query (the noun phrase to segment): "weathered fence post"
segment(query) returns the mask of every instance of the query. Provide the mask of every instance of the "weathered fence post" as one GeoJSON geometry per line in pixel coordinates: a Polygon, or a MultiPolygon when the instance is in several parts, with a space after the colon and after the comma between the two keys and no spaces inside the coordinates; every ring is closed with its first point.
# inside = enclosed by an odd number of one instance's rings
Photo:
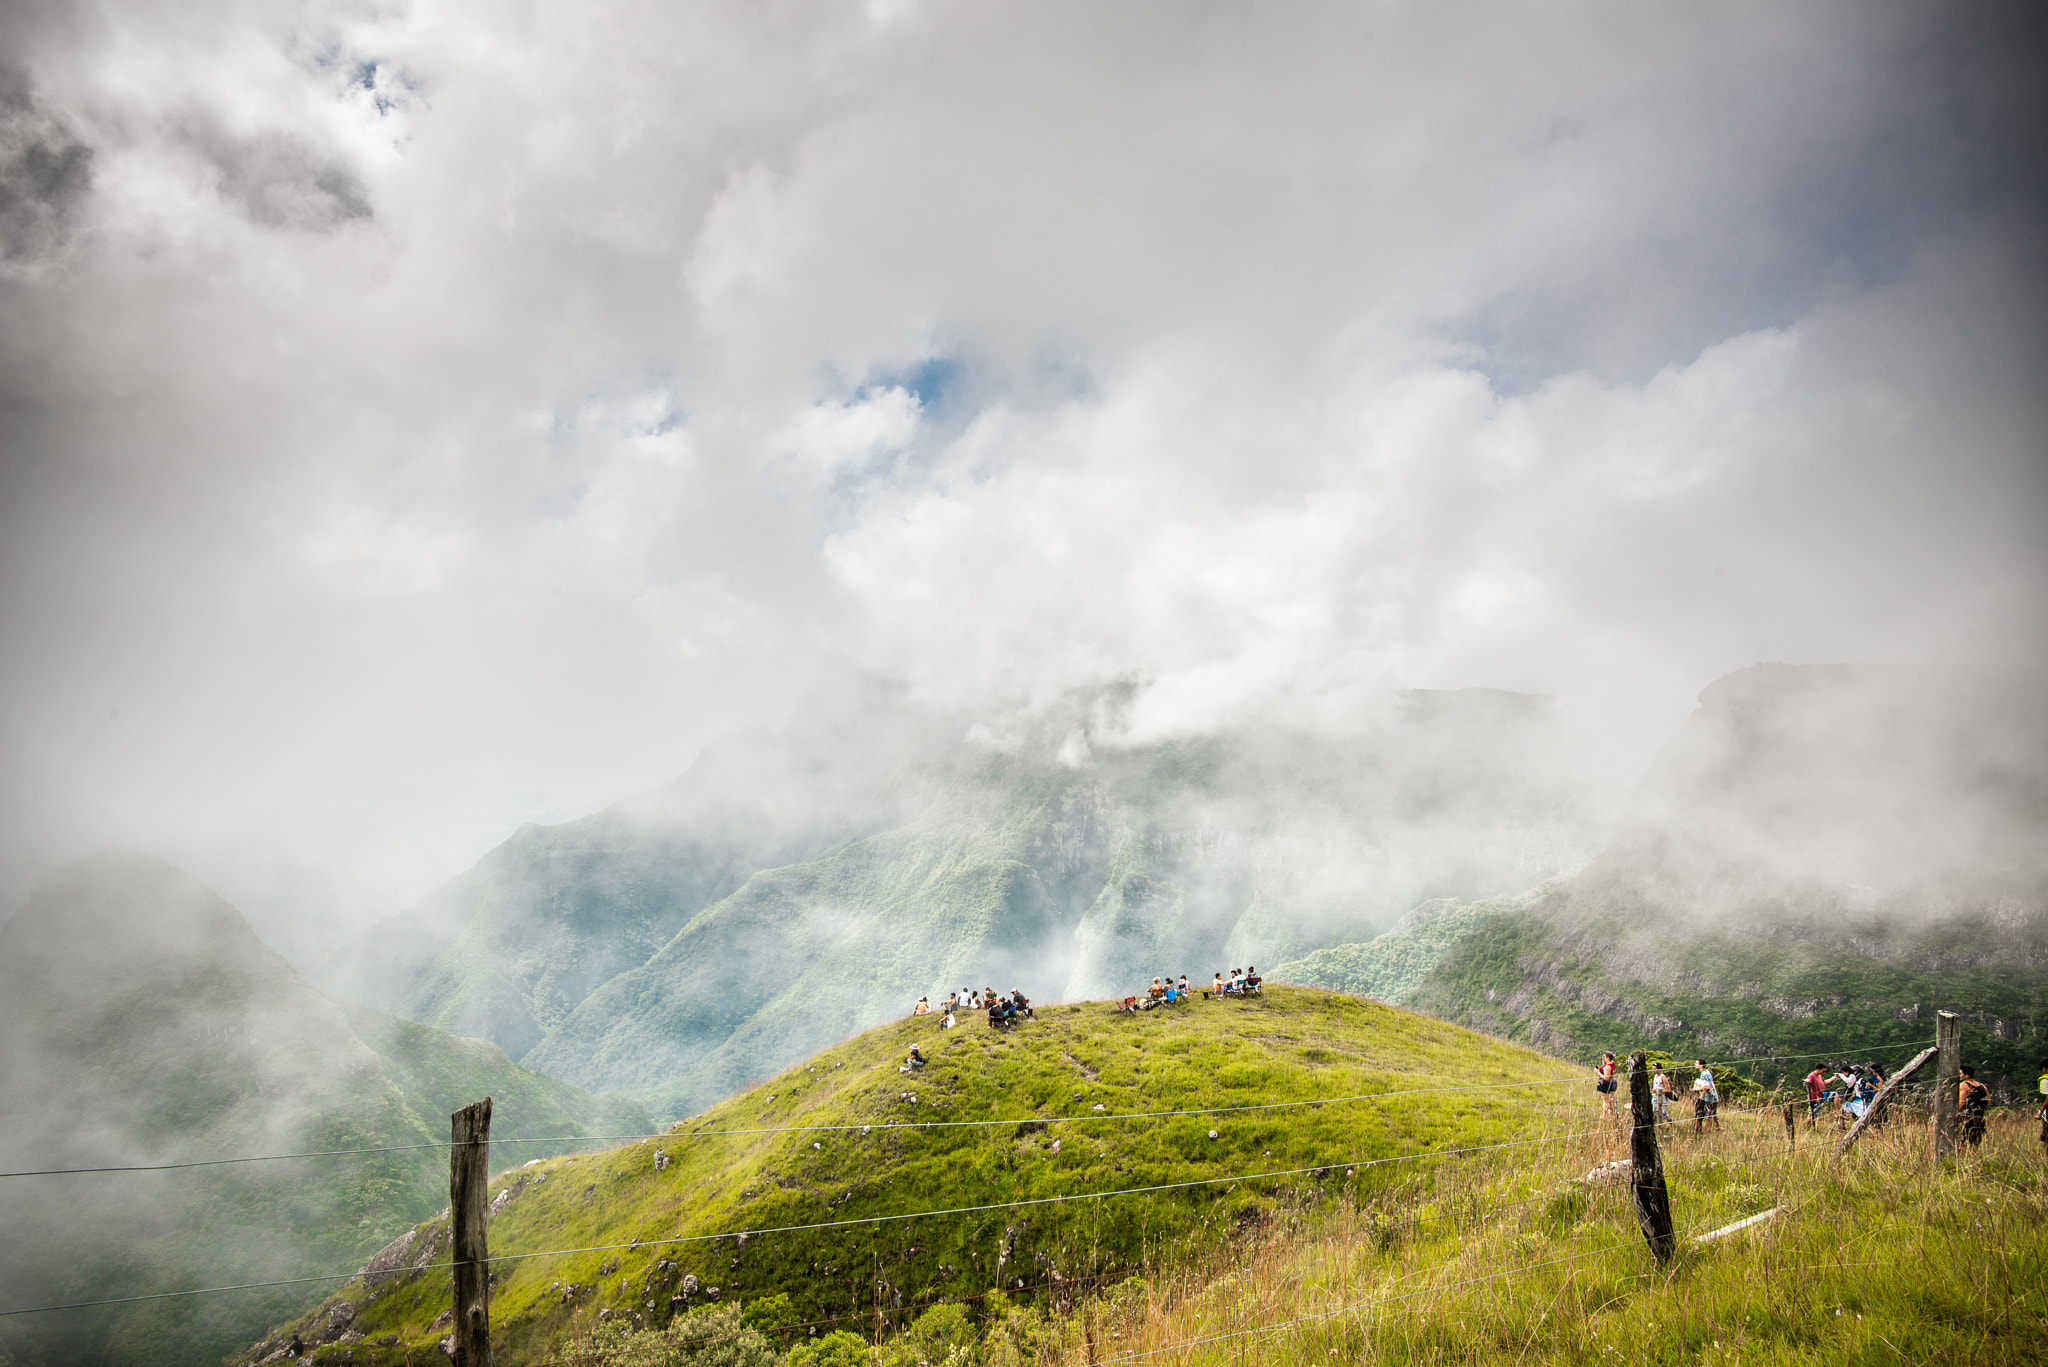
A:
{"type": "Polygon", "coordinates": [[[1936,1034],[1937,1066],[1934,1117],[1934,1143],[1936,1158],[1953,1154],[1957,1145],[1961,1018],[1957,1013],[1939,1010],[1936,1015],[1936,1034]]]}
{"type": "Polygon", "coordinates": [[[488,1097],[451,1114],[450,1197],[453,1240],[453,1367],[490,1367],[488,1289],[487,1209],[489,1129],[493,1101],[488,1097]]]}
{"type": "Polygon", "coordinates": [[[1867,1129],[1879,1123],[1879,1117],[1895,1091],[1917,1072],[1937,1051],[1935,1047],[1929,1047],[1916,1056],[1880,1089],[1865,1112],[1841,1139],[1834,1150],[1834,1157],[1839,1158],[1852,1147],[1867,1129]]]}
{"type": "Polygon", "coordinates": [[[1631,1148],[1631,1184],[1637,1218],[1649,1246],[1660,1262],[1668,1261],[1676,1247],[1669,1200],[1656,1133],[1656,1121],[1645,1051],[1639,1050],[1629,1056],[1632,1119],[1631,1148]]]}
{"type": "Polygon", "coordinates": [[[1788,1146],[1796,1148],[1796,1101],[1788,1101],[1783,1108],[1783,1116],[1788,1142],[1788,1146]]]}

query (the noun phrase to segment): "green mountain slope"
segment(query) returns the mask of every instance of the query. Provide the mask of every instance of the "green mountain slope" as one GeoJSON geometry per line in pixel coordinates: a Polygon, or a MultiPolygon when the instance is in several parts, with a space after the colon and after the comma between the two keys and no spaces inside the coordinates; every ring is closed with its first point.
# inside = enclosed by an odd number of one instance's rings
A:
{"type": "Polygon", "coordinates": [[[1567,889],[1560,879],[1530,892],[1466,903],[1447,898],[1423,903],[1401,919],[1393,928],[1369,941],[1332,946],[1275,966],[1270,976],[1277,981],[1320,986],[1389,1003],[1405,1002],[1452,947],[1499,914],[1539,909],[1562,899],[1567,889]]]}
{"type": "MultiPolygon", "coordinates": [[[[1423,1017],[1330,994],[1283,988],[1245,1002],[1203,1002],[1126,1017],[1105,1002],[1056,1008],[1009,1034],[973,1027],[939,1032],[929,1018],[887,1025],[840,1044],[643,1144],[509,1170],[493,1181],[492,1255],[506,1260],[492,1300],[494,1350],[515,1361],[551,1357],[610,1316],[660,1323],[686,1305],[787,1295],[790,1320],[903,1321],[905,1307],[1005,1286],[1016,1292],[1097,1285],[1135,1270],[1143,1256],[1220,1241],[1276,1205],[1386,1189],[1415,1179],[1416,1163],[1373,1168],[1348,1165],[1583,1126],[1594,1104],[1581,1069],[1423,1017]],[[1200,1184],[1118,1198],[1006,1207],[1004,1203],[1175,1183],[1200,1184]],[[1319,1101],[1329,1104],[1129,1120],[1130,1112],[1319,1101]],[[911,1042],[931,1051],[931,1067],[911,1077],[897,1070],[911,1042]],[[973,1212],[878,1223],[874,1218],[976,1206],[973,1212]],[[921,1129],[918,1122],[992,1120],[999,1126],[921,1129]],[[519,1255],[568,1247],[592,1250],[538,1259],[519,1255]],[[1565,1083],[1517,1090],[1496,1085],[1546,1079],[1565,1083]],[[1408,1093],[1360,1102],[1333,1099],[1389,1091],[1408,1093]],[[828,1221],[839,1228],[770,1232],[828,1221]],[[762,1132],[787,1125],[846,1128],[762,1132]]],[[[434,1353],[449,1295],[447,1272],[396,1272],[355,1281],[295,1326],[365,1364],[398,1364],[434,1353]]],[[[446,1220],[426,1223],[373,1265],[381,1269],[445,1260],[446,1220]]],[[[289,1325],[242,1357],[255,1362],[289,1338],[289,1325]]]]}
{"type": "MultiPolygon", "coordinates": [[[[498,1048],[331,1001],[300,980],[227,903],[156,859],[105,854],[48,877],[0,931],[0,1158],[6,1170],[193,1161],[225,1156],[428,1144],[446,1138],[448,1111],[483,1094],[496,1097],[506,1135],[563,1136],[630,1133],[649,1122],[634,1104],[594,1100],[575,1087],[512,1065],[498,1048]]],[[[0,1213],[0,1280],[8,1308],[318,1274],[374,1248],[445,1201],[445,1161],[436,1149],[166,1171],[9,1179],[0,1213]]],[[[0,1320],[0,1347],[21,1367],[63,1363],[212,1363],[263,1325],[319,1297],[322,1287],[279,1287],[255,1292],[0,1320]]]]}
{"type": "Polygon", "coordinates": [[[1454,908],[1402,935],[1327,951],[1287,966],[1285,977],[1331,985],[1382,982],[1390,999],[1581,1059],[1645,1035],[1675,1054],[1857,1056],[1932,1036],[1935,1009],[1962,1012],[1966,1057],[2006,1095],[2025,1089],[2048,1027],[2048,709],[2039,680],[1907,668],[1757,666],[1717,682],[1630,803],[1630,819],[1586,870],[1533,899],[1454,908]]]}
{"type": "Polygon", "coordinates": [[[1390,699],[1386,716],[1345,743],[1273,730],[1140,745],[1112,744],[1121,692],[1071,699],[1004,736],[976,733],[965,720],[882,697],[714,747],[671,789],[560,828],[529,828],[421,908],[320,970],[332,990],[422,1021],[491,1037],[517,1059],[592,1089],[627,1091],[667,1115],[693,1109],[943,987],[1002,985],[1041,999],[1119,993],[1168,971],[1199,976],[1316,947],[1340,928],[1381,925],[1433,891],[1470,896],[1522,885],[1568,866],[1585,846],[1585,813],[1552,761],[1555,738],[1544,700],[1476,690],[1390,699]]]}

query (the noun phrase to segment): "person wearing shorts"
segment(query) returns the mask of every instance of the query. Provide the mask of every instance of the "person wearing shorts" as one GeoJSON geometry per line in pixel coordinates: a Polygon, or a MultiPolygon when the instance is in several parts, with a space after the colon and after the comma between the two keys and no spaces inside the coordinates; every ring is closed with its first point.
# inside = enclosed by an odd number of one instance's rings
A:
{"type": "Polygon", "coordinates": [[[1603,1115],[1608,1120],[1617,1120],[1614,1102],[1614,1095],[1618,1089],[1616,1056],[1611,1052],[1606,1052],[1596,1071],[1598,1079],[1596,1089],[1600,1095],[1603,1115]]]}

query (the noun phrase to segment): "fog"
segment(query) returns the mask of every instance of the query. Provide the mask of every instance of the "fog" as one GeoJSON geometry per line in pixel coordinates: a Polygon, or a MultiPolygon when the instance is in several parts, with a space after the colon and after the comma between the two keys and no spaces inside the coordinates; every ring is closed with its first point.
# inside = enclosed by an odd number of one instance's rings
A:
{"type": "Polygon", "coordinates": [[[281,950],[302,960],[417,899],[526,821],[560,821],[666,782],[715,738],[873,677],[998,738],[1080,689],[1132,684],[1118,745],[1259,729],[1354,738],[1399,690],[1484,687],[1551,696],[1576,770],[1604,792],[1634,781],[1713,678],[1763,659],[2040,667],[2044,654],[2042,22],[2036,7],[1817,4],[1793,10],[1151,5],[363,4],[12,5],[0,26],[0,585],[0,887],[13,907],[34,875],[106,844],[155,849],[223,890],[281,950]]]}

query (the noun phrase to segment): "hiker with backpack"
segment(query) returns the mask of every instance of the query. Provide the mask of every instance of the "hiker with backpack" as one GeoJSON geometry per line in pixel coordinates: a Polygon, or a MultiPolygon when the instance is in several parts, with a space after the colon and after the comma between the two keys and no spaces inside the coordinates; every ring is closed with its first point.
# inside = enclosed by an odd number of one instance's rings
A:
{"type": "Polygon", "coordinates": [[[1961,1065],[1958,1092],[1958,1110],[1964,1142],[1973,1148],[1980,1147],[1985,1134],[1990,1093],[1986,1085],[1976,1080],[1972,1065],[1961,1065]]]}

